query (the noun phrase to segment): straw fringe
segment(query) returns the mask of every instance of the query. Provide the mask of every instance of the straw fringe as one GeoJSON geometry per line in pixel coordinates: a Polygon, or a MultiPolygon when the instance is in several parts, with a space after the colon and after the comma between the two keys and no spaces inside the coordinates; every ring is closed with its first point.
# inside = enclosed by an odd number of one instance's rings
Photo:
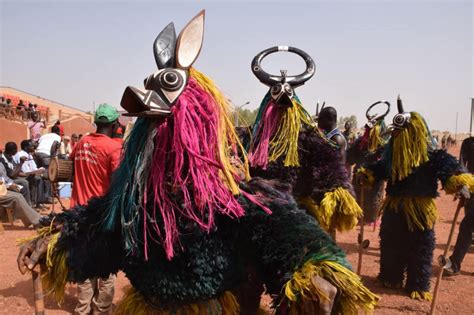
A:
{"type": "Polygon", "coordinates": [[[116,315],[199,315],[203,314],[210,315],[235,315],[239,314],[240,310],[238,303],[234,295],[228,291],[224,292],[221,296],[217,298],[191,304],[183,305],[176,308],[170,309],[165,308],[159,309],[150,305],[144,297],[135,288],[130,287],[125,294],[123,299],[118,306],[115,312],[116,315]]]}
{"type": "Polygon", "coordinates": [[[397,135],[392,138],[393,142],[391,168],[391,178],[392,182],[401,181],[412,173],[413,169],[428,161],[428,146],[431,141],[429,132],[423,118],[417,112],[411,112],[411,120],[407,127],[399,131],[397,135]]]}
{"type": "Polygon", "coordinates": [[[340,187],[332,191],[327,192],[319,205],[312,199],[308,197],[300,198],[299,202],[305,206],[310,214],[314,216],[324,230],[328,231],[332,228],[334,228],[341,232],[352,230],[357,225],[358,219],[362,217],[363,211],[357,203],[355,199],[348,190],[340,187]]]}
{"type": "Polygon", "coordinates": [[[403,211],[406,217],[409,230],[412,231],[416,228],[422,230],[429,229],[433,229],[434,225],[438,218],[438,211],[433,197],[393,197],[387,196],[383,206],[384,211],[386,210],[397,211],[403,211]]]}
{"type": "Polygon", "coordinates": [[[463,174],[454,175],[448,178],[444,187],[445,191],[449,194],[454,194],[458,192],[463,186],[467,186],[472,194],[473,191],[474,193],[474,176],[471,174],[467,173],[463,173],[463,174]]]}
{"type": "Polygon", "coordinates": [[[335,262],[331,261],[322,261],[318,262],[309,260],[298,270],[293,274],[292,279],[287,282],[284,287],[285,296],[290,301],[289,310],[289,314],[300,314],[298,305],[303,304],[305,299],[311,299],[315,301],[323,301],[328,299],[322,291],[318,288],[313,280],[314,277],[318,276],[328,281],[338,289],[340,293],[340,297],[335,306],[340,314],[358,314],[358,310],[368,311],[370,312],[374,310],[377,303],[380,298],[374,294],[362,284],[361,278],[350,270],[335,262]]]}

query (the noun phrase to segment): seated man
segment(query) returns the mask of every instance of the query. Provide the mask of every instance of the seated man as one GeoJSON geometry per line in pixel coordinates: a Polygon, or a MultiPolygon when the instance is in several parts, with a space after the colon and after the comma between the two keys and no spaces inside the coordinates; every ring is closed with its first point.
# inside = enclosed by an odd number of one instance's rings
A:
{"type": "Polygon", "coordinates": [[[7,176],[16,184],[22,187],[20,191],[29,205],[31,206],[31,198],[29,186],[29,182],[25,178],[24,174],[20,171],[23,164],[26,160],[26,157],[20,157],[20,163],[15,163],[13,156],[18,152],[16,143],[12,142],[8,142],[5,146],[5,149],[3,153],[0,157],[0,161],[3,165],[6,171],[7,176]]]}
{"type": "Polygon", "coordinates": [[[26,227],[32,225],[36,229],[39,225],[39,221],[41,217],[35,210],[28,205],[24,197],[17,191],[21,188],[12,182],[8,177],[2,163],[0,163],[0,185],[5,185],[8,190],[7,190],[5,194],[2,194],[0,189],[0,209],[10,208],[13,209],[13,214],[15,219],[20,219],[26,227]]]}
{"type": "Polygon", "coordinates": [[[30,140],[25,140],[21,142],[21,148],[22,150],[15,154],[14,159],[15,163],[20,164],[21,157],[26,159],[23,163],[21,167],[21,173],[25,176],[29,183],[32,203],[35,207],[39,208],[43,207],[42,203],[51,201],[51,188],[48,180],[43,176],[46,174],[44,168],[38,168],[36,163],[33,157],[34,149],[34,143],[30,140]]]}

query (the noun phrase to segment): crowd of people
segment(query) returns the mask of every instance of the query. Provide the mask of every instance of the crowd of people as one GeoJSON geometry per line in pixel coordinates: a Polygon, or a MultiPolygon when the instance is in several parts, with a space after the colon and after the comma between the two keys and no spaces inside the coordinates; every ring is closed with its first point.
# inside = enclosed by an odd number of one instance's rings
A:
{"type": "Polygon", "coordinates": [[[48,116],[48,110],[43,107],[40,107],[36,104],[19,99],[16,105],[11,99],[4,96],[0,96],[0,115],[4,116],[5,118],[14,119],[25,121],[32,119],[33,114],[47,118],[48,116]]]}

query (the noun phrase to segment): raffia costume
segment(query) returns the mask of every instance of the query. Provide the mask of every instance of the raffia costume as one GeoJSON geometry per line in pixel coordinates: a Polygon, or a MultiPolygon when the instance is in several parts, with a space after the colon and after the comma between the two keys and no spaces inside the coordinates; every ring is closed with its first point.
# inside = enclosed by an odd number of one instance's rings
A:
{"type": "Polygon", "coordinates": [[[412,298],[430,300],[432,295],[429,293],[433,251],[435,245],[434,224],[438,217],[438,212],[434,201],[437,196],[438,180],[440,181],[445,191],[450,194],[458,192],[463,186],[469,187],[470,191],[474,191],[474,180],[472,175],[466,173],[456,159],[445,151],[432,149],[432,139],[427,126],[421,115],[415,112],[407,113],[403,111],[403,107],[399,99],[398,104],[399,113],[394,118],[394,131],[381,160],[365,168],[361,168],[359,173],[364,174],[368,182],[372,183],[376,180],[387,179],[386,198],[384,202],[380,238],[381,253],[379,278],[387,287],[402,287],[405,277],[405,270],[407,275],[405,287],[412,298]]]}
{"type": "Polygon", "coordinates": [[[384,180],[380,179],[375,182],[369,187],[365,187],[361,185],[356,175],[359,169],[364,165],[368,165],[378,162],[382,157],[384,147],[388,141],[389,135],[383,118],[389,113],[390,107],[390,103],[384,101],[380,101],[371,105],[366,112],[366,116],[368,121],[364,127],[364,134],[356,140],[348,149],[346,162],[350,165],[354,165],[353,171],[354,175],[352,181],[358,203],[364,211],[364,219],[365,223],[371,223],[376,221],[382,205],[384,186],[384,180]],[[370,110],[379,104],[386,104],[387,108],[386,113],[371,115],[370,110]],[[362,205],[362,192],[364,196],[362,205]]]}
{"type": "Polygon", "coordinates": [[[172,24],[168,25],[155,40],[154,49],[159,71],[146,79],[144,89],[127,87],[121,105],[131,114],[139,117],[126,141],[121,165],[113,176],[111,188],[107,195],[49,219],[50,226],[43,229],[39,236],[50,235],[44,275],[45,287],[61,300],[66,282],[78,282],[90,277],[100,277],[123,270],[132,285],[117,309],[117,314],[239,314],[239,304],[232,291],[240,286],[246,276],[244,265],[251,261],[273,298],[275,306],[281,314],[303,314],[309,305],[316,305],[326,298],[314,280],[320,277],[337,287],[340,297],[334,307],[335,312],[356,313],[358,308],[372,310],[377,299],[350,270],[344,254],[320,228],[313,218],[298,209],[291,196],[274,188],[272,184],[260,179],[249,180],[246,162],[238,157],[240,144],[229,119],[229,103],[208,77],[190,67],[199,52],[205,13],[201,12],[183,30],[177,39],[172,24]]]}
{"type": "Polygon", "coordinates": [[[284,46],[277,46],[263,51],[255,57],[252,63],[252,70],[259,80],[270,88],[261,103],[251,136],[248,140],[248,149],[252,175],[287,183],[293,195],[300,205],[316,218],[320,225],[326,230],[336,229],[340,231],[351,230],[357,223],[358,218],[362,216],[362,211],[353,196],[353,191],[345,166],[341,160],[339,149],[325,138],[317,128],[309,113],[305,110],[296,94],[294,89],[313,76],[315,69],[314,63],[310,56],[297,48],[284,46]],[[289,51],[299,55],[306,61],[307,69],[304,73],[297,76],[287,76],[283,70],[281,76],[269,75],[262,70],[260,63],[265,56],[276,51],[289,51]]]}

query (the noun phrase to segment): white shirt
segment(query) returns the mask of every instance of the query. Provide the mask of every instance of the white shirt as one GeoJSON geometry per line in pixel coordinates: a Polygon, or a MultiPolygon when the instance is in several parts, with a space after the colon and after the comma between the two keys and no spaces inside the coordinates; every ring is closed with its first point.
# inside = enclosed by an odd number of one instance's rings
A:
{"type": "Polygon", "coordinates": [[[39,139],[39,141],[38,146],[36,150],[37,153],[42,153],[47,155],[50,156],[51,148],[54,142],[57,141],[59,144],[61,141],[61,137],[55,133],[51,133],[43,135],[39,139]]]}
{"type": "Polygon", "coordinates": [[[25,157],[27,158],[25,162],[23,164],[21,168],[22,173],[27,173],[32,172],[38,170],[38,168],[35,161],[34,160],[32,155],[27,153],[27,152],[22,150],[22,151],[17,152],[13,157],[15,163],[19,164],[20,162],[20,158],[24,156],[25,157]]]}

